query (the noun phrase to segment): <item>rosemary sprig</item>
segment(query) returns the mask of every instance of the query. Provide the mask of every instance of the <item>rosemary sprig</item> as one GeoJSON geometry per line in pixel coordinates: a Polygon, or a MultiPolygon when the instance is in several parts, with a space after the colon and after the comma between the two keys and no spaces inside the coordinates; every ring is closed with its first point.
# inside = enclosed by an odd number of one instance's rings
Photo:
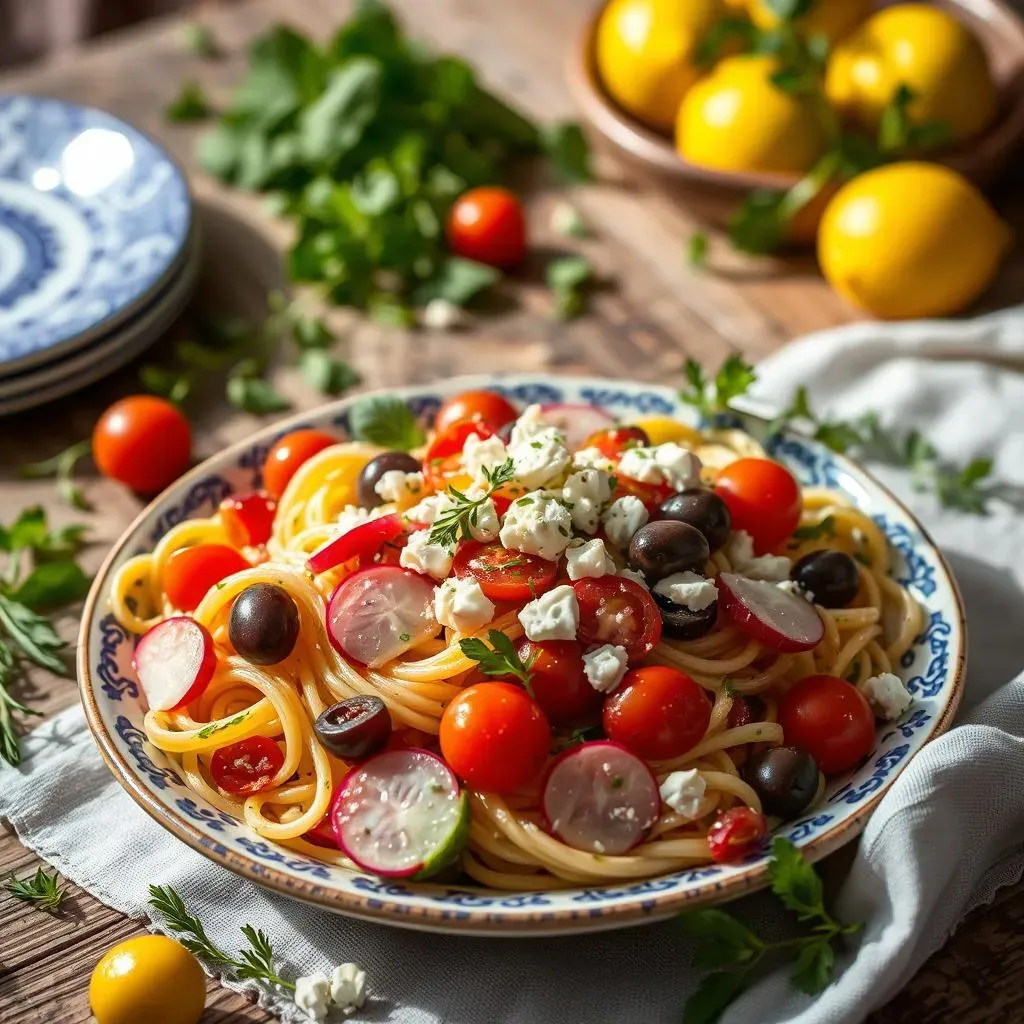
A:
{"type": "Polygon", "coordinates": [[[484,469],[483,474],[488,486],[486,492],[478,498],[472,498],[452,486],[445,491],[449,504],[437,517],[430,530],[429,541],[451,549],[460,539],[471,536],[471,527],[476,525],[480,509],[496,490],[514,479],[515,470],[513,459],[510,457],[493,469],[484,469]]]}
{"type": "Polygon", "coordinates": [[[33,904],[43,911],[53,912],[58,909],[66,894],[66,887],[61,883],[57,871],[49,874],[41,866],[33,877],[21,880],[17,879],[12,873],[3,883],[3,887],[17,899],[33,904]]]}

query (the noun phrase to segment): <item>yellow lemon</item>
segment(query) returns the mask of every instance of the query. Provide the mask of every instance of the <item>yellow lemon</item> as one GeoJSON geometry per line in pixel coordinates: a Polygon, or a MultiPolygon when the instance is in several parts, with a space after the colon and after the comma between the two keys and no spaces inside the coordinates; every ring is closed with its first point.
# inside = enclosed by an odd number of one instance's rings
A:
{"type": "Polygon", "coordinates": [[[841,113],[876,131],[882,112],[900,85],[906,85],[919,95],[907,108],[911,119],[917,123],[935,120],[946,122],[954,141],[963,141],[983,131],[993,120],[997,105],[997,92],[984,50],[968,29],[943,9],[920,3],[890,6],[875,14],[833,52],[826,72],[826,93],[829,100],[841,113]]]}
{"type": "Polygon", "coordinates": [[[674,442],[684,447],[693,447],[702,442],[702,438],[699,431],[673,418],[664,416],[657,416],[639,419],[635,421],[635,426],[640,427],[647,435],[651,446],[656,446],[670,442],[674,442]]]}
{"type": "Polygon", "coordinates": [[[728,58],[720,62],[709,75],[692,87],[680,106],[676,132],[676,146],[684,159],[703,166],[725,171],[759,171],[800,173],[807,170],[821,154],[824,144],[823,127],[810,98],[785,92],[771,83],[771,76],[779,66],[774,57],[759,55],[743,55],[728,58]]]}
{"type": "Polygon", "coordinates": [[[112,948],[101,958],[92,975],[89,988],[90,1006],[98,1024],[197,1024],[203,1013],[206,989],[204,974],[197,960],[177,941],[158,935],[148,935],[128,940],[112,948]]]}
{"type": "Polygon", "coordinates": [[[681,99],[701,74],[691,60],[695,48],[705,33],[725,13],[721,0],[612,0],[601,13],[596,36],[596,64],[602,81],[609,94],[626,112],[653,127],[671,131],[681,99]]]}
{"type": "Polygon", "coordinates": [[[885,319],[932,317],[951,314],[969,305],[990,282],[1010,244],[1010,232],[979,191],[958,173],[940,165],[921,162],[904,162],[881,167],[859,176],[841,188],[825,211],[818,233],[818,258],[823,272],[836,291],[853,304],[885,319]]]}
{"type": "MultiPolygon", "coordinates": [[[[874,6],[873,0],[815,0],[808,13],[795,20],[802,35],[809,37],[815,34],[824,34],[833,45],[851,33],[871,12],[874,6]]],[[[750,17],[759,28],[768,29],[776,27],[780,20],[766,0],[749,0],[750,17]]]]}

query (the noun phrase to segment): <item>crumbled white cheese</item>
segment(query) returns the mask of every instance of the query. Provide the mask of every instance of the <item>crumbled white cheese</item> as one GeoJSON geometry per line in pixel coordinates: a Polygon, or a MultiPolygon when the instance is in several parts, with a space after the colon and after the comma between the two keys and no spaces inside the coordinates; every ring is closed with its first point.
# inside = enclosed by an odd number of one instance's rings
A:
{"type": "Polygon", "coordinates": [[[618,469],[623,475],[641,482],[654,484],[667,483],[677,490],[698,486],[700,479],[701,462],[697,456],[673,442],[651,447],[636,447],[628,449],[621,456],[618,469]]]}
{"type": "Polygon", "coordinates": [[[540,404],[534,404],[527,407],[520,415],[511,429],[509,443],[509,447],[514,447],[532,438],[551,426],[543,420],[540,404]]]}
{"type": "Polygon", "coordinates": [[[586,225],[578,210],[568,202],[560,202],[553,208],[550,220],[551,229],[556,233],[565,236],[578,237],[586,233],[586,225]]]}
{"type": "Polygon", "coordinates": [[[380,508],[368,509],[352,505],[347,505],[343,509],[330,532],[332,539],[342,535],[371,520],[378,518],[385,513],[380,508]]]}
{"type": "Polygon", "coordinates": [[[471,433],[463,445],[462,460],[467,474],[482,484],[484,483],[483,470],[492,470],[503,463],[507,457],[507,450],[505,445],[498,436],[482,438],[476,433],[471,433]]]}
{"type": "Polygon", "coordinates": [[[616,574],[616,566],[606,549],[603,541],[597,538],[584,542],[575,542],[566,549],[567,571],[570,580],[574,581],[583,578],[597,578],[603,576],[616,574]]]}
{"type": "Polygon", "coordinates": [[[615,469],[615,464],[599,449],[594,446],[577,450],[572,457],[572,466],[577,469],[598,469],[607,473],[612,473],[615,469]]]}
{"type": "Polygon", "coordinates": [[[422,322],[425,327],[432,330],[447,330],[460,326],[464,323],[465,317],[463,310],[451,302],[442,298],[436,298],[429,301],[424,308],[422,314],[422,322]]]}
{"type": "Polygon", "coordinates": [[[813,593],[798,582],[791,579],[785,579],[776,584],[778,589],[795,596],[801,597],[813,604],[815,601],[813,593]]]}
{"type": "Polygon", "coordinates": [[[470,517],[470,533],[473,539],[484,543],[492,541],[498,537],[500,524],[494,501],[488,497],[477,507],[470,517]]]}
{"type": "Polygon", "coordinates": [[[561,585],[526,604],[518,615],[527,637],[532,641],[559,640],[570,640],[576,638],[579,622],[579,607],[574,589],[568,585],[561,585]]]}
{"type": "Polygon", "coordinates": [[[438,622],[460,633],[472,632],[492,621],[495,613],[495,606],[484,594],[478,581],[471,577],[462,578],[449,577],[435,590],[434,597],[435,616],[438,622]]]}
{"type": "Polygon", "coordinates": [[[425,575],[429,575],[439,580],[445,579],[451,572],[453,557],[452,551],[443,545],[429,541],[429,530],[425,529],[412,533],[406,545],[402,550],[399,559],[399,565],[425,575]]]}
{"type": "Polygon", "coordinates": [[[685,818],[694,819],[698,817],[701,803],[705,797],[707,785],[704,779],[696,768],[671,772],[660,784],[659,791],[662,799],[666,805],[685,818]]]}
{"type": "Polygon", "coordinates": [[[432,525],[436,518],[447,502],[447,498],[442,494],[434,494],[423,499],[404,513],[406,519],[411,522],[427,525],[432,525]]]}
{"type": "Polygon", "coordinates": [[[713,580],[707,579],[693,572],[687,571],[673,574],[659,581],[653,588],[654,592],[666,597],[675,604],[683,606],[693,612],[703,611],[716,601],[718,596],[717,588],[713,580]]]}
{"type": "Polygon", "coordinates": [[[527,488],[533,489],[539,488],[561,476],[571,459],[571,455],[564,443],[562,435],[553,427],[547,427],[521,443],[510,446],[508,453],[513,460],[515,480],[527,488]]]}
{"type": "Polygon", "coordinates": [[[335,968],[331,978],[331,995],[333,1002],[347,1014],[359,1009],[364,1005],[366,996],[366,972],[354,963],[345,963],[335,968]]]}
{"type": "Polygon", "coordinates": [[[297,1006],[318,1021],[322,1021],[326,1018],[331,998],[331,980],[325,975],[318,974],[309,976],[301,976],[296,979],[294,1001],[297,1006]]]}
{"type": "Polygon", "coordinates": [[[623,550],[627,548],[634,534],[647,523],[649,516],[648,511],[640,499],[632,495],[626,495],[615,500],[601,517],[605,532],[612,544],[623,550]]]}
{"type": "Polygon", "coordinates": [[[628,655],[626,649],[617,645],[606,644],[583,655],[584,674],[594,690],[603,693],[609,693],[619,685],[626,671],[628,663],[628,655]]]}
{"type": "Polygon", "coordinates": [[[572,539],[572,521],[570,513],[559,500],[541,491],[534,491],[514,501],[505,514],[499,534],[501,542],[506,548],[536,555],[552,561],[557,560],[572,539]]]}
{"type": "Polygon", "coordinates": [[[650,589],[645,576],[642,572],[635,571],[627,566],[620,568],[617,575],[638,584],[646,589],[650,589]]]}
{"type": "Polygon", "coordinates": [[[881,719],[891,721],[898,719],[913,703],[913,698],[900,678],[892,673],[886,672],[869,678],[857,687],[867,699],[876,716],[881,719]]]}
{"type": "Polygon", "coordinates": [[[382,474],[375,484],[374,489],[378,496],[385,502],[392,502],[402,505],[412,504],[423,491],[424,483],[423,473],[418,471],[410,472],[405,472],[401,470],[389,470],[382,474]]]}
{"type": "Polygon", "coordinates": [[[582,532],[592,534],[597,531],[601,510],[611,497],[612,489],[609,475],[602,470],[590,468],[570,474],[563,487],[562,496],[571,507],[573,526],[582,532]]]}
{"type": "Polygon", "coordinates": [[[793,562],[787,557],[768,554],[756,557],[753,552],[753,539],[747,531],[739,530],[732,533],[725,547],[725,554],[735,572],[751,579],[781,582],[789,578],[793,562]]]}

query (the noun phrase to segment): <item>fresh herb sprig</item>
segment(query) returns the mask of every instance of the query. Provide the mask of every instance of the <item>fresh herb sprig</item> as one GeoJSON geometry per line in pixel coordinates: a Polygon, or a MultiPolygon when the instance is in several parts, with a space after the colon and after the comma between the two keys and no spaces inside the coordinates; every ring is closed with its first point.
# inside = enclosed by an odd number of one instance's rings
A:
{"type": "Polygon", "coordinates": [[[460,640],[460,648],[466,657],[478,663],[479,670],[485,675],[516,678],[532,697],[532,668],[540,653],[533,653],[525,662],[519,655],[512,640],[503,632],[491,629],[488,634],[489,647],[481,639],[473,637],[460,640]]]}
{"type": "Polygon", "coordinates": [[[41,479],[52,478],[56,480],[58,496],[65,504],[81,511],[91,511],[92,507],[74,481],[74,472],[79,462],[91,453],[91,440],[87,439],[72,445],[52,458],[38,462],[22,465],[19,469],[19,476],[25,479],[41,479]]]}
{"type": "Polygon", "coordinates": [[[515,476],[514,460],[510,457],[496,467],[482,470],[488,487],[480,497],[471,497],[453,487],[448,487],[445,493],[448,500],[447,506],[436,518],[430,529],[429,541],[452,549],[458,541],[471,535],[471,528],[476,525],[480,509],[496,490],[513,480],[515,476]]]}
{"type": "Polygon", "coordinates": [[[55,870],[51,875],[41,866],[33,877],[19,880],[12,873],[1,885],[13,896],[21,901],[31,903],[46,912],[54,912],[59,908],[66,895],[66,888],[55,870]]]}
{"type": "Polygon", "coordinates": [[[679,917],[682,928],[697,941],[695,961],[699,967],[717,969],[705,977],[684,1008],[683,1024],[713,1024],[732,1001],[751,983],[758,967],[769,957],[781,954],[792,959],[791,984],[802,992],[813,995],[822,991],[830,982],[834,966],[834,943],[855,933],[862,927],[861,923],[844,924],[833,917],[825,906],[821,879],[795,846],[784,837],[778,836],[773,841],[769,870],[772,891],[787,909],[795,913],[799,922],[810,926],[810,932],[795,938],[774,942],[764,940],[732,914],[718,908],[698,909],[686,912],[679,917]]]}
{"type": "Polygon", "coordinates": [[[183,83],[177,96],[168,106],[165,111],[165,117],[170,123],[179,124],[190,123],[205,120],[213,114],[213,110],[205,93],[200,84],[194,79],[188,79],[183,83]]]}
{"type": "Polygon", "coordinates": [[[201,921],[189,912],[182,899],[172,887],[151,885],[149,904],[166,919],[167,927],[179,935],[179,940],[186,949],[216,969],[231,972],[238,980],[252,980],[293,991],[296,985],[280,977],[274,964],[274,955],[269,939],[263,932],[247,924],[240,929],[249,945],[236,957],[224,952],[210,940],[201,921]]]}
{"type": "Polygon", "coordinates": [[[369,442],[391,450],[410,451],[423,445],[426,439],[424,431],[407,405],[397,397],[372,397],[363,399],[354,405],[349,414],[349,426],[351,434],[355,439],[369,442]]]}
{"type": "Polygon", "coordinates": [[[707,419],[733,411],[732,403],[747,392],[757,378],[752,366],[746,363],[740,355],[733,353],[728,356],[713,378],[709,379],[700,364],[691,358],[687,359],[684,369],[687,387],[680,392],[680,399],[695,408],[707,419]]]}

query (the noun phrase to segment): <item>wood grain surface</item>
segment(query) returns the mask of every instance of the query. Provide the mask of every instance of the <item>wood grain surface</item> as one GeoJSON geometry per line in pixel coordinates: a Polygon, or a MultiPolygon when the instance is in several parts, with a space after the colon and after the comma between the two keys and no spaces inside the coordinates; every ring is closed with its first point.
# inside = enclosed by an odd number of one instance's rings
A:
{"type": "MultiPolygon", "coordinates": [[[[337,310],[331,315],[344,336],[337,349],[374,387],[491,370],[576,372],[664,381],[674,379],[688,354],[714,365],[733,349],[757,360],[799,334],[852,320],[854,316],[815,274],[811,259],[747,261],[713,235],[708,270],[695,270],[685,260],[686,241],[701,217],[601,155],[600,183],[573,191],[572,199],[593,229],[593,239],[570,245],[590,256],[610,285],[594,297],[589,314],[567,325],[554,321],[538,264],[527,268],[464,333],[413,333],[379,328],[337,310]]],[[[186,75],[201,78],[216,100],[226,98],[242,67],[246,41],[278,19],[320,36],[332,32],[349,5],[329,0],[260,0],[213,11],[208,17],[230,56],[205,64],[184,52],[179,19],[129,31],[56,63],[0,79],[0,89],[52,94],[107,108],[161,139],[191,172],[194,129],[165,126],[161,112],[186,75]]],[[[565,50],[590,6],[589,0],[395,0],[413,31],[443,49],[459,52],[480,68],[485,79],[541,119],[574,116],[562,76],[565,50]]],[[[89,1019],[87,985],[92,966],[110,944],[143,930],[75,888],[62,914],[51,918],[0,893],[0,1022],[78,1024],[89,1019]]],[[[1024,992],[1015,976],[1024,963],[1024,891],[1018,887],[969,920],[892,1003],[872,1018],[873,1024],[974,1024],[1024,1021],[1024,992]]],[[[109,400],[137,389],[137,365],[52,406],[0,421],[0,522],[29,504],[42,503],[56,523],[85,518],[93,540],[84,562],[92,569],[140,507],[134,496],[86,472],[85,487],[97,511],[84,517],[57,504],[52,484],[17,480],[17,465],[54,454],[86,435],[109,400]]],[[[203,272],[195,309],[262,317],[266,292],[281,283],[280,254],[288,229],[268,219],[256,198],[229,192],[196,172],[193,182],[204,228],[203,272]]],[[[191,404],[198,458],[204,457],[259,426],[260,420],[227,407],[217,380],[191,404]]],[[[77,700],[74,683],[38,671],[26,683],[19,696],[52,714],[77,700]]],[[[212,989],[204,1022],[266,1022],[266,1014],[229,992],[212,989]]],[[[530,221],[540,250],[566,247],[546,228],[556,193],[540,180],[530,190],[530,221]]],[[[1017,253],[983,301],[984,308],[1019,302],[1024,294],[1024,257],[1017,253]]],[[[0,876],[33,872],[39,861],[0,825],[0,876]]],[[[275,382],[301,409],[319,402],[289,365],[274,370],[275,382]]],[[[1024,223],[1024,195],[996,197],[1002,210],[1020,228],[1024,223]]],[[[188,316],[146,357],[152,359],[191,330],[188,316]]],[[[73,642],[78,617],[68,613],[60,622],[61,633],[73,642]]]]}

